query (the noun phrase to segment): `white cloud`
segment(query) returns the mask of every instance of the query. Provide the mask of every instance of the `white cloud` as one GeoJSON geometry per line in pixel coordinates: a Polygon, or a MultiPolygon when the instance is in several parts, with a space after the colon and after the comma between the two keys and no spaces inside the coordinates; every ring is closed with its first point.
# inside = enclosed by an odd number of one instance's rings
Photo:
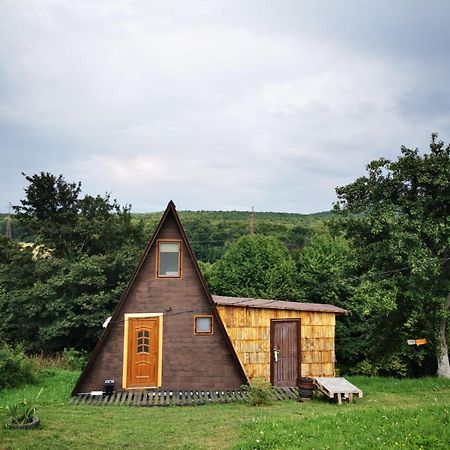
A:
{"type": "MultiPolygon", "coordinates": [[[[285,2],[226,2],[52,1],[10,2],[0,4],[0,127],[8,132],[0,135],[3,155],[0,176],[8,183],[18,183],[8,174],[50,169],[82,181],[92,193],[114,190],[122,202],[132,202],[141,211],[149,205],[165,205],[168,192],[175,201],[180,197],[185,208],[239,208],[254,204],[258,209],[308,211],[328,209],[334,198],[333,186],[352,181],[371,158],[395,155],[401,143],[414,146],[426,144],[430,131],[449,132],[450,105],[444,102],[432,110],[425,100],[412,101],[418,91],[421,99],[427,99],[427,80],[433,76],[433,95],[438,97],[446,85],[448,67],[432,61],[423,51],[424,42],[417,55],[405,50],[401,26],[398,31],[385,3],[379,17],[345,3],[339,8],[328,5],[326,16],[320,3],[285,2]]],[[[420,12],[412,8],[407,23],[420,22],[420,12]]],[[[21,185],[2,195],[20,196],[21,185]]]]}

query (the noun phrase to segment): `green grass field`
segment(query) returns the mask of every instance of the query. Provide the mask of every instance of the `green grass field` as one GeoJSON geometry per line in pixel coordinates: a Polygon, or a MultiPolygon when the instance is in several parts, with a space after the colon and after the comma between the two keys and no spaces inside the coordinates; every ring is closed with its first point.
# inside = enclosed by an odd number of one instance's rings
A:
{"type": "Polygon", "coordinates": [[[190,407],[167,407],[163,408],[72,406],[67,403],[70,391],[79,374],[59,369],[48,369],[40,374],[36,385],[0,392],[0,414],[3,418],[8,403],[35,396],[44,387],[39,403],[40,428],[33,430],[0,430],[0,449],[76,449],[81,448],[104,449],[140,448],[147,449],[175,448],[180,449],[376,449],[404,448],[409,449],[450,449],[450,381],[433,378],[409,380],[357,377],[349,379],[364,391],[365,397],[352,404],[337,405],[320,398],[304,403],[291,401],[277,402],[261,407],[251,407],[245,404],[233,404],[190,407]]]}

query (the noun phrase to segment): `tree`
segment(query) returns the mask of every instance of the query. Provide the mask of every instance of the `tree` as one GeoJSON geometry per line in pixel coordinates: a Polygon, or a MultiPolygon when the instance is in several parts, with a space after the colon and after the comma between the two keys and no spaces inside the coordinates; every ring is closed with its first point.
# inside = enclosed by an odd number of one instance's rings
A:
{"type": "Polygon", "coordinates": [[[334,235],[328,230],[323,230],[315,235],[310,241],[298,254],[297,262],[298,272],[298,287],[302,294],[302,300],[307,302],[332,304],[351,311],[353,315],[346,317],[340,317],[336,322],[336,360],[340,369],[346,372],[360,361],[362,354],[367,354],[364,340],[360,338],[365,331],[351,301],[353,290],[353,284],[350,276],[353,272],[353,260],[350,246],[344,237],[340,234],[334,235]]]}
{"type": "Polygon", "coordinates": [[[348,297],[348,287],[345,283],[344,279],[348,274],[351,251],[348,243],[342,235],[334,236],[327,232],[323,232],[314,236],[308,245],[303,248],[299,253],[298,260],[298,275],[299,283],[305,299],[311,302],[320,303],[328,303],[337,305],[345,308],[348,297]]]}
{"type": "Polygon", "coordinates": [[[0,337],[13,342],[22,342],[28,351],[59,351],[67,347],[90,349],[95,343],[101,330],[101,324],[115,306],[132,271],[144,241],[142,224],[133,225],[129,207],[122,208],[108,196],[81,196],[81,183],[68,183],[62,176],[56,177],[48,172],[26,177],[29,184],[25,190],[26,196],[21,206],[16,208],[20,222],[37,239],[34,245],[25,247],[13,241],[0,240],[0,337]]]}
{"type": "Polygon", "coordinates": [[[81,183],[67,183],[61,175],[57,177],[49,173],[42,172],[31,176],[23,175],[29,183],[25,190],[26,197],[21,202],[23,206],[14,206],[15,211],[20,222],[38,241],[47,247],[52,247],[58,256],[67,255],[70,251],[70,244],[73,240],[73,235],[78,213],[78,198],[81,191],[81,183]]]}
{"type": "Polygon", "coordinates": [[[120,207],[116,200],[111,200],[109,193],[103,197],[98,195],[94,197],[89,195],[81,196],[81,183],[71,183],[66,181],[62,175],[56,176],[52,174],[43,172],[30,176],[24,175],[29,184],[25,189],[25,197],[15,209],[19,221],[28,232],[35,237],[35,242],[51,249],[55,257],[71,258],[82,253],[91,255],[107,253],[115,249],[119,249],[126,242],[138,242],[143,245],[142,227],[133,226],[131,221],[130,206],[120,207]]]}
{"type": "Polygon", "coordinates": [[[276,239],[272,237],[254,235],[256,236],[244,236],[229,245],[223,257],[215,263],[209,274],[209,281],[211,289],[215,294],[224,295],[262,298],[271,299],[298,299],[295,283],[295,264],[288,252],[286,247],[276,239]]]}
{"type": "Polygon", "coordinates": [[[0,236],[0,340],[16,343],[19,342],[31,342],[36,338],[37,326],[35,323],[34,313],[36,308],[29,300],[29,292],[33,287],[36,279],[35,272],[35,259],[32,252],[32,246],[21,246],[18,242],[0,236]]]}
{"type": "Polygon", "coordinates": [[[401,155],[394,161],[383,158],[373,161],[367,165],[367,174],[346,186],[337,188],[338,199],[335,208],[343,218],[341,224],[355,251],[358,266],[365,276],[359,287],[359,294],[368,311],[382,304],[380,320],[384,327],[379,329],[379,345],[384,345],[384,352],[389,352],[392,346],[406,345],[406,337],[426,337],[430,341],[437,360],[438,375],[450,378],[447,333],[447,321],[450,311],[450,145],[446,145],[433,134],[429,153],[421,154],[416,150],[401,147],[401,155]]]}

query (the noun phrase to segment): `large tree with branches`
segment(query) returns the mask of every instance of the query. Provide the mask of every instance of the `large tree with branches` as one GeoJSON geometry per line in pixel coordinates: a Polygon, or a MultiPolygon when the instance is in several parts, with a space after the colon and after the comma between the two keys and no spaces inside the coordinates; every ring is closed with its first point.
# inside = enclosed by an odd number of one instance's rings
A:
{"type": "MultiPolygon", "coordinates": [[[[367,165],[367,174],[346,186],[337,188],[338,200],[335,207],[344,218],[342,224],[346,234],[355,248],[361,270],[369,276],[383,273],[383,283],[378,282],[378,292],[376,297],[382,301],[384,295],[378,295],[386,287],[387,308],[386,315],[396,319],[398,327],[379,329],[381,343],[383,334],[395,332],[402,343],[408,334],[413,337],[418,333],[427,338],[436,355],[438,376],[450,378],[447,329],[450,312],[450,146],[441,141],[433,133],[429,152],[422,154],[416,149],[401,148],[401,155],[394,161],[383,158],[373,161],[367,165]]],[[[373,293],[368,288],[365,295],[369,298],[373,293]]]]}

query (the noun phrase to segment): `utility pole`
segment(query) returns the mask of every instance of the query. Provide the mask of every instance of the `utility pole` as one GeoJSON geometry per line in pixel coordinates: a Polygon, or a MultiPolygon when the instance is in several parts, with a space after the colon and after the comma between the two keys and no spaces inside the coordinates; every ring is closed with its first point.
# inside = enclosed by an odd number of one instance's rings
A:
{"type": "Polygon", "coordinates": [[[251,211],[249,218],[249,226],[250,236],[253,236],[255,233],[255,223],[254,210],[253,205],[251,211]]]}
{"type": "Polygon", "coordinates": [[[11,212],[12,206],[11,202],[9,202],[8,209],[8,214],[5,220],[6,221],[5,236],[8,239],[12,239],[12,223],[11,212]]]}

